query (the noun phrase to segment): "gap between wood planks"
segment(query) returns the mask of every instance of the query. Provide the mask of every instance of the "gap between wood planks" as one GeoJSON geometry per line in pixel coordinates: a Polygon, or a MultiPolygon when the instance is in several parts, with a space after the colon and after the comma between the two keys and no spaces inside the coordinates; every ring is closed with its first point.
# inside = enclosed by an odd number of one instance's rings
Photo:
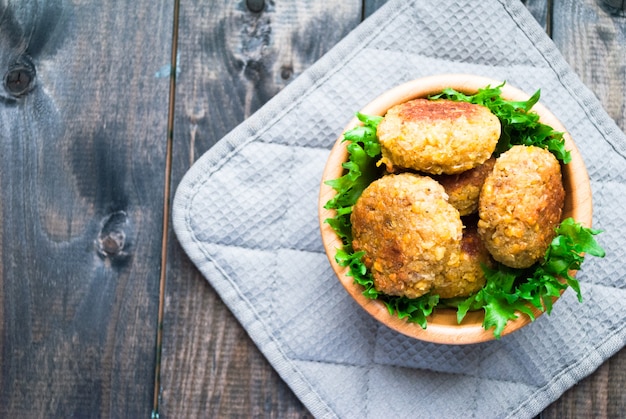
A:
{"type": "Polygon", "coordinates": [[[545,31],[550,38],[552,38],[552,33],[553,11],[553,0],[547,0],[546,21],[545,31]]]}
{"type": "Polygon", "coordinates": [[[180,0],[175,0],[174,3],[170,68],[169,104],[168,109],[165,165],[164,184],[161,259],[159,285],[159,300],[157,320],[156,352],[155,361],[152,419],[159,418],[160,379],[161,367],[162,338],[164,311],[165,290],[167,271],[166,272],[167,260],[167,250],[169,239],[169,222],[171,206],[171,182],[173,141],[175,106],[176,74],[177,68],[178,27],[179,21],[180,0]]]}

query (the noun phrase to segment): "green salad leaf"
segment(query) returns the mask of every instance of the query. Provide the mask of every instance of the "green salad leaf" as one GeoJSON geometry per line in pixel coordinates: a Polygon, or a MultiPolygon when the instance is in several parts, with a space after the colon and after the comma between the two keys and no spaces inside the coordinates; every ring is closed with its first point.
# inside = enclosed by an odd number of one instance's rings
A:
{"type": "Polygon", "coordinates": [[[325,204],[325,209],[333,209],[337,210],[337,216],[326,221],[336,232],[343,241],[345,246],[351,249],[351,230],[350,215],[352,211],[352,207],[365,188],[382,174],[376,166],[376,162],[381,153],[376,131],[378,124],[383,118],[379,116],[369,116],[357,112],[357,117],[363,124],[345,132],[343,141],[348,141],[347,150],[350,158],[342,165],[345,170],[345,174],[339,178],[325,182],[337,192],[335,196],[325,204]]]}
{"type": "MultiPolygon", "coordinates": [[[[365,252],[355,252],[353,248],[350,217],[353,206],[365,188],[384,173],[375,165],[381,154],[376,129],[383,117],[357,113],[357,117],[362,124],[344,133],[349,159],[343,165],[344,175],[339,178],[325,182],[336,190],[336,195],[326,203],[325,208],[336,210],[336,216],[325,220],[334,230],[342,240],[344,246],[336,251],[335,259],[340,266],[349,267],[349,275],[361,286],[366,297],[382,301],[391,314],[418,324],[423,328],[427,328],[427,318],[437,306],[456,308],[459,324],[470,310],[485,310],[483,326],[486,330],[493,329],[494,336],[499,339],[508,321],[516,319],[522,312],[534,320],[535,316],[530,306],[550,314],[553,301],[569,286],[576,292],[578,300],[582,301],[580,285],[571,273],[580,269],[585,254],[604,258],[605,252],[594,237],[602,231],[584,227],[571,218],[564,219],[556,229],[556,235],[546,252],[544,259],[528,269],[514,269],[498,263],[493,268],[482,266],[486,279],[486,285],[476,293],[466,298],[440,299],[438,295],[428,294],[415,299],[386,295],[376,290],[372,274],[362,261],[365,252]]],[[[478,91],[475,95],[467,95],[448,88],[439,95],[429,97],[433,99],[445,98],[450,100],[463,101],[487,106],[501,121],[503,131],[495,153],[502,153],[515,144],[533,145],[546,148],[565,164],[572,160],[569,151],[565,150],[563,134],[555,131],[550,127],[538,122],[539,116],[530,109],[539,101],[539,90],[525,102],[504,101],[501,97],[501,85],[495,88],[487,87],[478,91]]]]}
{"type": "Polygon", "coordinates": [[[459,324],[469,310],[485,309],[485,316],[483,327],[488,330],[493,327],[495,337],[499,339],[507,322],[518,317],[517,312],[525,313],[534,321],[534,315],[527,303],[549,314],[552,309],[553,298],[557,298],[569,285],[577,294],[578,300],[583,301],[578,281],[571,275],[571,271],[580,269],[585,253],[599,257],[604,257],[605,253],[593,237],[602,231],[584,227],[572,218],[567,218],[556,228],[556,235],[548,248],[542,261],[527,269],[515,269],[499,264],[494,268],[482,266],[486,279],[486,284],[479,292],[458,303],[457,318],[459,324]]]}

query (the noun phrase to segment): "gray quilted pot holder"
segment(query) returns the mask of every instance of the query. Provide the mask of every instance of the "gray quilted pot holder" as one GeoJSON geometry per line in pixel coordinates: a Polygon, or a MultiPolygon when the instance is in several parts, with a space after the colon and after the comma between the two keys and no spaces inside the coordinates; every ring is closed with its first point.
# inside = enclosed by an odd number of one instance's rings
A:
{"type": "Polygon", "coordinates": [[[533,417],[624,346],[626,338],[626,278],[624,274],[626,223],[626,178],[625,173],[626,137],[603,110],[597,100],[569,68],[553,44],[519,1],[399,0],[390,2],[268,103],[195,162],[177,189],[173,211],[174,231],[188,255],[225,302],[278,373],[316,417],[368,418],[389,417],[533,417]],[[529,93],[542,88],[542,102],[563,122],[580,149],[591,177],[594,203],[594,227],[605,230],[597,239],[608,252],[605,259],[587,258],[579,275],[584,301],[581,305],[571,289],[557,302],[551,316],[545,315],[520,331],[493,342],[460,346],[439,345],[412,340],[378,324],[351,299],[332,272],[320,240],[317,213],[319,182],[330,148],[354,113],[385,90],[411,79],[442,73],[470,73],[505,81],[529,93]]]}

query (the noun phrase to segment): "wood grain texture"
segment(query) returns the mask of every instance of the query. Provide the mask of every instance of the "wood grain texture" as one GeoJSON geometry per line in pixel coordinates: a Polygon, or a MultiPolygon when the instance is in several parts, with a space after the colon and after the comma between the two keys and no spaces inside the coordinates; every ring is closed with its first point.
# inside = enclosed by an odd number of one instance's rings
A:
{"type": "Polygon", "coordinates": [[[388,1],[386,0],[363,0],[363,11],[362,15],[364,19],[370,16],[375,12],[388,1]]]}
{"type": "MultiPolygon", "coordinates": [[[[626,12],[608,8],[602,1],[590,0],[564,0],[554,2],[553,27],[553,40],[568,62],[586,85],[594,92],[608,113],[622,130],[626,130],[626,12]]],[[[624,417],[626,410],[626,361],[626,349],[622,349],[590,376],[580,382],[544,411],[541,416],[543,419],[570,417],[616,418],[624,417]]]]}
{"type": "Polygon", "coordinates": [[[555,3],[553,22],[554,29],[553,40],[565,58],[582,80],[596,95],[608,113],[623,131],[626,130],[626,11],[611,9],[600,0],[584,0],[578,1],[568,0],[555,3]]]}
{"type": "Polygon", "coordinates": [[[548,34],[551,34],[551,17],[552,5],[554,0],[522,0],[522,2],[529,11],[540,25],[540,26],[544,28],[548,34]]]}
{"type": "Polygon", "coordinates": [[[149,0],[119,2],[23,1],[0,1],[0,76],[17,63],[29,62],[36,71],[35,85],[28,94],[15,99],[5,87],[0,85],[0,229],[0,417],[144,417],[151,410],[155,348],[159,257],[168,80],[155,77],[155,72],[170,58],[172,7],[156,6],[149,0]]]}
{"type": "MultiPolygon", "coordinates": [[[[252,12],[246,8],[246,1],[225,1],[209,3],[202,1],[181,1],[178,55],[180,64],[177,87],[174,141],[173,183],[177,184],[194,161],[233,128],[260,107],[319,58],[359,23],[361,15],[361,1],[331,2],[264,2],[263,12],[252,12]]],[[[161,418],[200,417],[258,417],[297,418],[311,416],[272,368],[213,290],[193,266],[173,239],[169,248],[167,284],[163,330],[164,335],[159,412],[161,418]]]]}

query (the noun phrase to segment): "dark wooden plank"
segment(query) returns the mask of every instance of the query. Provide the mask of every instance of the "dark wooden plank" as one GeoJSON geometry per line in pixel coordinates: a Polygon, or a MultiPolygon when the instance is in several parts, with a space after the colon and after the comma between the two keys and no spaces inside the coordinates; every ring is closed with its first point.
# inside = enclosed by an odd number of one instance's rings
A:
{"type": "Polygon", "coordinates": [[[72,2],[68,1],[0,0],[0,76],[9,75],[9,84],[0,86],[0,299],[0,417],[147,417],[152,407],[163,197],[163,174],[168,106],[168,76],[157,77],[158,70],[170,60],[172,7],[165,2],[157,4],[149,0],[72,2]],[[28,92],[27,77],[37,71],[33,88],[28,92]],[[13,97],[22,89],[26,95],[13,97]]]}
{"type": "Polygon", "coordinates": [[[370,16],[375,12],[389,0],[363,0],[363,18],[366,18],[370,16]]]}
{"type": "Polygon", "coordinates": [[[551,31],[551,21],[549,17],[551,15],[553,4],[552,6],[553,0],[522,0],[522,2],[541,26],[545,29],[549,35],[551,31]]]}
{"type": "Polygon", "coordinates": [[[626,65],[626,11],[609,8],[603,1],[588,0],[578,1],[568,0],[555,3],[553,22],[554,29],[553,40],[566,59],[587,86],[594,92],[609,114],[617,123],[622,130],[626,130],[626,76],[624,72],[626,65]]]}
{"type": "MultiPolygon", "coordinates": [[[[554,2],[553,29],[553,40],[566,59],[583,81],[597,96],[606,110],[622,130],[626,130],[626,72],[626,12],[608,8],[603,1],[589,0],[564,0],[554,2]]],[[[626,407],[626,349],[622,349],[593,374],[579,383],[543,412],[542,418],[582,417],[609,418],[623,417],[626,407]]]]}
{"type": "MultiPolygon", "coordinates": [[[[185,0],[181,2],[179,41],[180,71],[177,84],[173,185],[177,183],[196,158],[273,96],[314,62],[359,23],[361,16],[361,2],[265,2],[260,13],[246,8],[246,2],[185,0]]],[[[203,277],[196,271],[175,241],[171,240],[169,249],[159,412],[161,418],[198,417],[307,417],[307,411],[264,358],[203,277]]],[[[255,8],[260,2],[249,0],[255,8]]]]}

